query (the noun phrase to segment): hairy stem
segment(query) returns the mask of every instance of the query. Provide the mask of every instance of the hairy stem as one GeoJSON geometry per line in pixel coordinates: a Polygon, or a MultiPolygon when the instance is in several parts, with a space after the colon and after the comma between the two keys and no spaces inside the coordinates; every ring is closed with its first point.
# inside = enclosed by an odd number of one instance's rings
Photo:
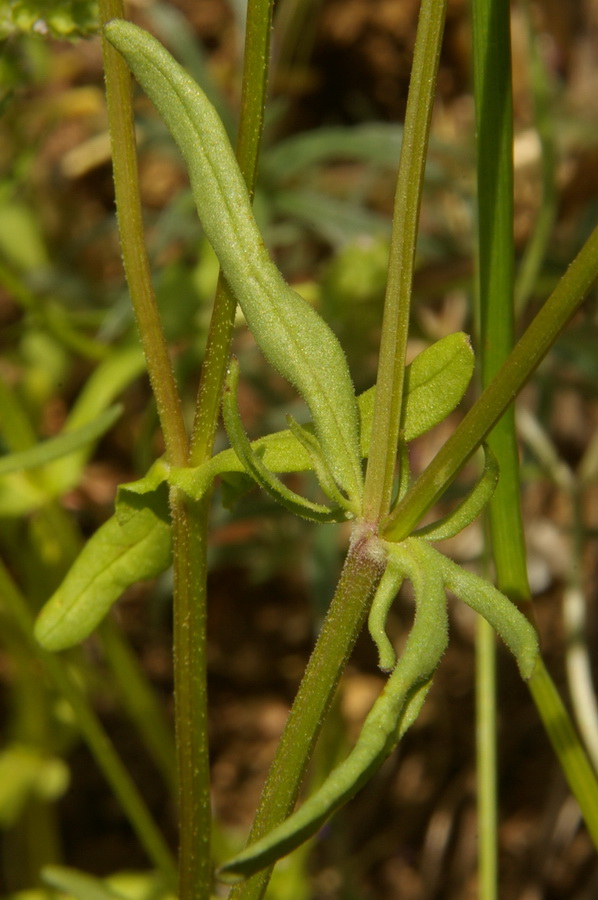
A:
{"type": "MultiPolygon", "coordinates": [[[[264,787],[261,802],[248,841],[253,843],[285,819],[291,811],[296,800],[303,776],[325,716],[328,711],[342,671],[367,614],[370,603],[383,571],[384,561],[377,543],[371,534],[365,533],[353,540],[337,589],[315,648],[307,667],[264,787]]],[[[264,895],[271,873],[271,868],[258,873],[243,884],[233,888],[229,900],[256,900],[264,895]]]]}

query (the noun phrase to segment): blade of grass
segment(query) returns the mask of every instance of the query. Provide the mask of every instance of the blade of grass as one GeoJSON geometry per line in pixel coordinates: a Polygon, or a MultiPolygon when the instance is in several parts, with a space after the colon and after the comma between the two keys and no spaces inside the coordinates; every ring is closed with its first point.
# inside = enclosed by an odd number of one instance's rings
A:
{"type": "MultiPolygon", "coordinates": [[[[483,349],[482,368],[483,383],[487,386],[508,357],[513,340],[513,224],[512,111],[509,8],[497,0],[477,0],[474,4],[474,57],[476,69],[476,97],[479,150],[478,161],[479,187],[481,345],[483,349]]],[[[502,475],[489,507],[492,547],[499,589],[520,603],[531,603],[520,500],[520,482],[514,411],[512,405],[490,433],[487,440],[499,460],[502,475]]],[[[581,744],[541,661],[528,685],[568,781],[580,804],[590,833],[596,839],[598,784],[581,744]]],[[[495,842],[483,841],[482,847],[488,857],[482,856],[482,882],[485,898],[497,897],[495,842]]],[[[492,754],[485,761],[482,754],[482,785],[487,785],[491,776],[488,769],[492,754]]],[[[481,632],[478,642],[478,652],[488,651],[489,636],[481,632]]],[[[488,683],[478,689],[484,696],[495,692],[489,677],[488,683]]],[[[490,788],[484,806],[492,802],[490,788]]],[[[491,814],[486,810],[487,822],[491,821],[491,814]]]]}
{"type": "MultiPolygon", "coordinates": [[[[514,320],[513,307],[513,124],[510,37],[510,8],[500,0],[474,0],[472,6],[474,81],[477,145],[478,246],[478,303],[482,386],[486,387],[509,354],[513,343],[514,320]]],[[[483,900],[495,900],[498,894],[497,787],[496,782],[496,690],[495,637],[488,623],[479,616],[476,637],[476,694],[479,876],[483,900]]],[[[525,554],[519,496],[518,461],[514,430],[514,412],[511,406],[487,436],[487,444],[498,460],[501,476],[488,508],[491,543],[499,589],[512,597],[511,567],[526,580],[525,554]]]]}

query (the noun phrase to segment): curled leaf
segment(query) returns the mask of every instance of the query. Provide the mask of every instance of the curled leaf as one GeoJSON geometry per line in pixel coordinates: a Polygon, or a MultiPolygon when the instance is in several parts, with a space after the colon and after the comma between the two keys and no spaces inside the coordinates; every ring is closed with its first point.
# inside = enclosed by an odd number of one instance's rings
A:
{"type": "Polygon", "coordinates": [[[245,434],[236,402],[236,396],[239,372],[237,360],[232,359],[225,387],[223,402],[223,415],[228,435],[234,450],[253,479],[276,500],[295,514],[319,522],[331,522],[346,517],[344,510],[334,510],[321,504],[314,503],[302,497],[285,486],[265,465],[245,434]]]}
{"type": "Polygon", "coordinates": [[[370,635],[378,650],[378,666],[384,672],[391,672],[396,664],[396,652],[386,632],[386,623],[389,611],[397,595],[405,576],[403,565],[398,565],[394,553],[389,552],[387,565],[372,602],[368,619],[368,628],[370,635]]]}
{"type": "Polygon", "coordinates": [[[485,618],[502,639],[514,656],[523,679],[529,679],[532,675],[539,652],[539,647],[537,634],[532,624],[507,597],[489,582],[460,566],[423,541],[419,541],[424,550],[428,565],[440,566],[445,585],[451,591],[460,599],[485,618]]]}
{"type": "Polygon", "coordinates": [[[484,470],[479,480],[467,496],[450,513],[438,520],[413,532],[413,536],[422,537],[429,541],[440,541],[454,536],[459,533],[476,519],[486,504],[491,499],[499,479],[499,470],[498,461],[488,445],[484,445],[484,470]]]}
{"type": "Polygon", "coordinates": [[[335,768],[320,788],[294,813],[280,825],[224,865],[218,874],[224,881],[234,881],[246,878],[289,853],[317,831],[328,817],[356,793],[379,767],[411,724],[422,707],[431,679],[448,643],[448,623],[441,575],[437,567],[423,566],[418,541],[390,546],[387,551],[395,558],[397,566],[413,582],[416,610],[414,624],[399,662],[367,717],[355,746],[345,761],[335,768]]]}

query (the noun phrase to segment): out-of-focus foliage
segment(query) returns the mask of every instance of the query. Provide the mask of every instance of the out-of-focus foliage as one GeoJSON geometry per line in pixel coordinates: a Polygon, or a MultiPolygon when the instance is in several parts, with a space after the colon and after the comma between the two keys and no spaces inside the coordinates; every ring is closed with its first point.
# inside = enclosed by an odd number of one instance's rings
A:
{"type": "Polygon", "coordinates": [[[90,35],[97,31],[99,24],[97,2],[93,0],[9,0],[0,6],[0,40],[18,32],[39,34],[60,39],[73,39],[90,35]]]}

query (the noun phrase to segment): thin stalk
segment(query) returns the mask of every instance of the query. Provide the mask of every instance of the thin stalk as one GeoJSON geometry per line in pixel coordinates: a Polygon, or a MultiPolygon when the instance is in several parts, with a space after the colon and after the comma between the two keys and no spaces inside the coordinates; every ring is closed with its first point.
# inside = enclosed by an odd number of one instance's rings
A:
{"type": "MultiPolygon", "coordinates": [[[[173,528],[174,588],[173,592],[175,704],[179,793],[179,895],[182,900],[208,898],[210,891],[210,842],[209,777],[206,724],[205,643],[205,576],[200,578],[205,567],[205,553],[197,553],[191,541],[198,530],[193,514],[177,491],[171,489],[171,511],[173,528]],[[189,752],[197,753],[191,760],[189,752]]],[[[145,246],[138,183],[130,75],[124,59],[103,39],[107,94],[113,156],[115,189],[125,270],[170,462],[181,467],[187,463],[189,447],[180,401],[156,304],[145,246]]],[[[100,0],[101,24],[124,14],[122,0],[100,0]]]]}
{"type": "MultiPolygon", "coordinates": [[[[188,449],[188,442],[179,396],[152,286],[150,269],[145,246],[141,205],[140,201],[130,73],[122,56],[102,38],[116,203],[123,260],[131,298],[169,460],[175,466],[185,465],[188,449]]],[[[124,18],[123,0],[100,0],[100,17],[102,25],[114,18],[124,18]]]]}
{"type": "MultiPolygon", "coordinates": [[[[180,849],[179,860],[180,881],[179,900],[209,898],[211,891],[210,813],[207,729],[206,638],[208,524],[210,504],[210,493],[194,506],[190,505],[181,493],[173,489],[171,495],[174,548],[174,644],[175,712],[179,782],[180,849]]],[[[237,146],[237,158],[250,193],[254,190],[265,105],[273,0],[249,0],[245,44],[241,110],[237,146]]],[[[222,391],[229,357],[236,303],[221,276],[217,289],[202,369],[190,450],[187,465],[198,465],[211,457],[217,427],[222,391]]]]}
{"type": "MultiPolygon", "coordinates": [[[[500,0],[474,0],[472,5],[474,82],[477,140],[478,250],[478,299],[482,386],[487,386],[511,352],[514,336],[513,283],[514,257],[513,224],[513,124],[510,37],[510,7],[500,0]]],[[[484,900],[495,900],[498,893],[498,854],[496,766],[496,680],[494,636],[488,623],[479,618],[476,640],[478,662],[476,674],[479,843],[480,881],[484,900]]],[[[501,476],[488,508],[491,543],[498,588],[517,599],[528,591],[522,520],[519,499],[519,472],[514,426],[514,411],[511,405],[487,437],[487,444],[498,460],[501,476]]]]}
{"type": "MultiPolygon", "coordinates": [[[[179,492],[171,490],[174,560],[174,598],[175,713],[179,772],[180,860],[180,900],[210,896],[210,829],[205,640],[208,498],[193,509],[179,492]]],[[[153,298],[148,265],[144,247],[141,214],[138,200],[135,148],[131,111],[130,80],[123,58],[110,47],[105,47],[109,108],[112,112],[115,150],[115,179],[119,207],[124,211],[119,221],[125,265],[170,459],[174,465],[199,464],[211,455],[234,318],[234,305],[224,287],[219,291],[211,325],[194,429],[193,448],[190,456],[177,394],[153,298]]],[[[240,162],[252,187],[262,126],[272,3],[268,0],[252,0],[252,18],[247,30],[242,113],[238,140],[243,158],[240,162]]],[[[102,0],[102,22],[123,14],[120,0],[102,0]]]]}
{"type": "MultiPolygon", "coordinates": [[[[397,190],[391,256],[391,281],[387,294],[391,310],[385,317],[384,360],[380,368],[386,389],[376,392],[384,395],[376,419],[382,440],[370,449],[377,459],[370,461],[366,478],[365,518],[375,522],[390,505],[400,418],[414,251],[432,99],[444,18],[444,2],[424,0],[416,43],[417,73],[412,78],[408,103],[409,136],[403,138],[401,183],[397,190]],[[403,230],[410,232],[404,239],[403,230]]],[[[284,819],[294,806],[302,778],[324,717],[330,705],[338,679],[365,617],[370,600],[380,577],[380,564],[363,550],[363,540],[354,543],[347,558],[338,587],[294,704],[264,789],[249,841],[255,841],[284,819]]],[[[271,873],[269,868],[231,890],[230,900],[256,900],[264,895],[271,873]]]]}
{"type": "Polygon", "coordinates": [[[43,651],[33,640],[33,620],[26,602],[0,560],[0,594],[13,620],[17,624],[29,646],[31,654],[42,661],[46,670],[60,692],[72,707],[77,725],[95,760],[126,814],[146,853],[161,874],[166,885],[171,889],[176,888],[176,867],[171,853],[145,805],[141,796],[79,686],[60,657],[43,651]]]}
{"type": "MultiPolygon", "coordinates": [[[[237,159],[249,193],[253,197],[257,175],[257,166],[263,128],[267,83],[273,0],[249,0],[248,6],[240,119],[236,150],[237,159]]],[[[194,467],[200,465],[211,456],[216,431],[234,324],[236,303],[221,274],[217,288],[202,370],[193,431],[189,464],[194,467]]]]}
{"type": "Polygon", "coordinates": [[[364,490],[363,517],[366,522],[379,522],[389,511],[391,502],[401,417],[406,350],[409,326],[409,314],[420,207],[437,72],[446,10],[446,0],[423,0],[420,13],[406,113],[394,206],[388,277],[385,302],[372,433],[364,490]]]}
{"type": "MultiPolygon", "coordinates": [[[[397,541],[411,532],[423,514],[442,494],[466,460],[501,418],[560,332],[580,305],[598,273],[598,228],[596,228],[543,307],[462,423],[384,524],[385,534],[397,541]]],[[[598,783],[569,717],[540,659],[529,683],[530,690],[567,780],[579,803],[590,834],[596,843],[598,820],[598,783]]],[[[506,515],[492,515],[493,539],[500,550],[497,560],[501,587],[519,601],[530,599],[519,513],[519,483],[512,423],[504,419],[494,438],[504,442],[504,457],[501,461],[501,484],[497,502],[506,515]]],[[[509,267],[511,256],[508,250],[493,250],[494,234],[506,212],[508,201],[502,209],[492,154],[492,138],[488,138],[488,158],[486,176],[493,180],[479,187],[496,192],[495,220],[490,213],[485,226],[481,221],[482,245],[490,255],[481,286],[482,291],[491,292],[503,266],[509,267]],[[501,252],[509,254],[501,259],[501,252]]],[[[487,43],[505,39],[508,7],[498,2],[492,2],[485,23],[487,43]],[[500,16],[504,15],[501,33],[500,16]]],[[[480,89],[481,102],[485,103],[498,75],[495,69],[489,72],[480,89]]],[[[497,332],[486,326],[493,342],[504,339],[504,322],[493,325],[497,332]]],[[[504,124],[506,109],[499,103],[494,110],[491,103],[487,111],[504,124]]],[[[495,150],[502,143],[500,134],[495,136],[495,150]]],[[[511,297],[510,287],[504,286],[504,297],[511,297]]],[[[487,376],[493,374],[496,361],[487,369],[487,376]]]]}
{"type": "Polygon", "coordinates": [[[496,735],[496,692],[494,688],[496,665],[496,639],[495,632],[486,620],[478,615],[476,637],[476,759],[478,795],[477,800],[479,864],[479,896],[485,900],[491,900],[497,896],[498,863],[497,850],[497,758],[496,735]]]}
{"type": "MultiPolygon", "coordinates": [[[[341,673],[365,619],[371,599],[382,573],[383,564],[376,553],[371,552],[371,535],[365,533],[353,541],[323,627],[307,667],[265,784],[260,804],[248,841],[252,843],[276,826],[290,814],[296,800],[304,773],[324,719],[330,707],[341,673]]],[[[264,894],[273,869],[269,868],[257,874],[240,885],[233,887],[229,900],[259,900],[264,894]]]]}
{"type": "Polygon", "coordinates": [[[453,479],[503,414],[540,363],[561,331],[582,303],[589,289],[598,276],[598,225],[592,233],[542,308],[516,345],[501,369],[436,456],[383,524],[383,535],[394,541],[403,539],[411,533],[427,510],[440,498],[453,479]]]}
{"type": "Polygon", "coordinates": [[[528,685],[537,708],[571,790],[578,802],[587,828],[595,847],[598,847],[598,787],[595,774],[584,750],[566,709],[541,659],[539,659],[528,685]]]}
{"type": "Polygon", "coordinates": [[[211,894],[211,824],[207,710],[206,596],[207,554],[203,551],[207,546],[208,516],[210,501],[209,493],[198,503],[193,504],[180,492],[173,488],[170,496],[173,533],[174,612],[173,643],[175,698],[175,721],[179,790],[179,897],[183,900],[208,900],[211,894]]]}

